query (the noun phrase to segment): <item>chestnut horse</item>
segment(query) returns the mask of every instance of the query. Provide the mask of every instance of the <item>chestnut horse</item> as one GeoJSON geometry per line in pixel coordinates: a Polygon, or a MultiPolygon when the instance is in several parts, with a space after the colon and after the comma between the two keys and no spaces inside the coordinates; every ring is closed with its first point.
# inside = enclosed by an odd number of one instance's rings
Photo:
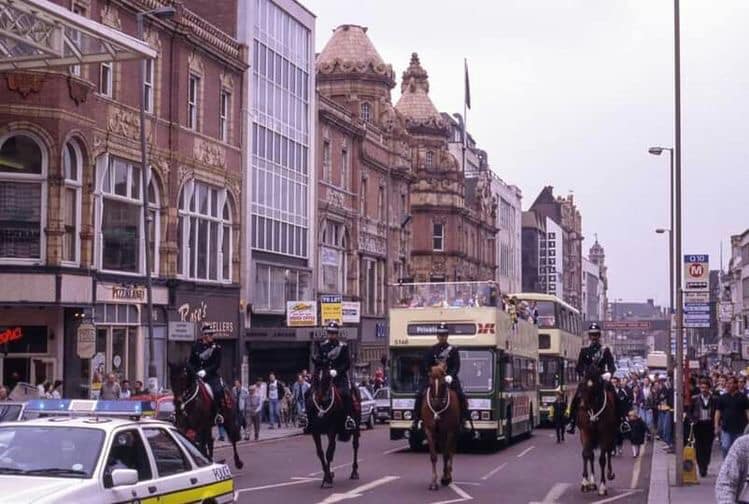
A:
{"type": "Polygon", "coordinates": [[[358,390],[354,387],[351,392],[355,410],[353,417],[357,426],[352,432],[346,431],[345,426],[346,415],[341,397],[330,375],[330,369],[329,362],[325,361],[317,365],[311,386],[307,393],[306,402],[308,429],[312,434],[315,444],[317,454],[323,468],[323,480],[320,488],[329,488],[333,486],[334,473],[331,468],[336,448],[336,439],[346,443],[352,436],[353,454],[352,472],[349,479],[359,480],[358,465],[358,454],[360,433],[359,428],[361,416],[360,400],[358,390]],[[327,435],[327,449],[323,452],[322,441],[322,435],[327,435]]]}
{"type": "Polygon", "coordinates": [[[583,478],[581,484],[581,492],[598,490],[600,496],[607,496],[606,479],[613,480],[615,476],[612,467],[612,453],[615,449],[618,426],[618,421],[616,411],[616,398],[613,390],[608,390],[600,375],[600,371],[592,365],[586,372],[585,381],[579,388],[580,399],[577,417],[577,423],[580,428],[580,437],[583,448],[582,452],[583,464],[583,478]],[[594,463],[596,447],[600,450],[599,461],[601,473],[600,485],[596,485],[594,463]],[[588,473],[588,463],[590,467],[590,477],[588,473]]]}
{"type": "Polygon", "coordinates": [[[429,490],[438,490],[439,486],[437,482],[438,475],[437,471],[438,451],[441,451],[443,459],[443,475],[440,482],[444,486],[452,484],[453,456],[456,451],[458,437],[460,432],[461,412],[460,402],[457,392],[449,387],[449,384],[445,381],[446,369],[444,364],[438,364],[430,369],[429,384],[421,408],[421,415],[423,427],[429,447],[432,466],[432,481],[429,486],[429,490]]]}

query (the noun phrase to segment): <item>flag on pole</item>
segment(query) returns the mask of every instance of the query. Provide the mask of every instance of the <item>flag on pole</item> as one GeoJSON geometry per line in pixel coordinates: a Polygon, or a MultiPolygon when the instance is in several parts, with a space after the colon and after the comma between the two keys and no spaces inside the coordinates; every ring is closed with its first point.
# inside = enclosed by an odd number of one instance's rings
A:
{"type": "Polygon", "coordinates": [[[464,59],[465,75],[465,106],[469,109],[471,108],[470,91],[469,75],[467,65],[467,59],[464,59]]]}

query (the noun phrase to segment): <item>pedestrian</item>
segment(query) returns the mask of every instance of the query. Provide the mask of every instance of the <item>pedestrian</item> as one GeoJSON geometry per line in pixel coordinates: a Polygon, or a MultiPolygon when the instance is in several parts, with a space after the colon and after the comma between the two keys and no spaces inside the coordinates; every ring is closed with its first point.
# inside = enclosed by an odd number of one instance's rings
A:
{"type": "Polygon", "coordinates": [[[234,385],[231,390],[234,401],[237,426],[240,433],[244,427],[245,433],[245,439],[248,439],[247,433],[248,431],[248,426],[246,422],[245,415],[246,403],[249,396],[248,390],[242,386],[240,380],[236,379],[235,378],[234,385]]]}
{"type": "Polygon", "coordinates": [[[659,417],[661,432],[661,440],[665,443],[664,450],[669,453],[673,453],[673,423],[674,393],[670,383],[665,376],[662,376],[662,387],[657,398],[659,411],[659,417]]]}
{"type": "Polygon", "coordinates": [[[107,375],[105,382],[101,386],[100,394],[99,398],[103,400],[116,400],[120,398],[121,389],[119,385],[116,380],[115,374],[110,372],[107,375]]]}
{"type": "Polygon", "coordinates": [[[254,432],[254,439],[256,442],[259,438],[260,423],[263,403],[259,388],[255,385],[251,385],[248,392],[249,392],[244,411],[247,426],[245,430],[245,440],[249,440],[249,431],[251,426],[254,432]]]}
{"type": "Polygon", "coordinates": [[[629,436],[632,447],[632,454],[633,458],[639,457],[641,453],[641,446],[645,443],[645,439],[647,430],[647,426],[643,419],[640,418],[635,409],[631,409],[628,415],[628,421],[630,428],[629,436]]]}
{"type": "Polygon", "coordinates": [[[303,369],[301,374],[302,374],[304,381],[311,384],[311,376],[308,371],[307,369],[303,369]]]}
{"type": "MultiPolygon", "coordinates": [[[[618,417],[624,417],[631,408],[629,401],[629,396],[626,391],[621,385],[620,379],[615,377],[611,379],[611,381],[618,400],[620,411],[617,411],[618,417]]],[[[616,449],[619,456],[623,456],[623,445],[625,436],[621,429],[618,429],[616,437],[616,449]]]]}
{"type": "Polygon", "coordinates": [[[8,388],[4,386],[0,385],[0,401],[5,401],[9,400],[9,397],[8,388]]]}
{"type": "Polygon", "coordinates": [[[749,435],[743,435],[734,442],[727,454],[720,469],[715,485],[715,496],[717,504],[726,504],[745,503],[749,502],[749,486],[747,486],[747,478],[749,475],[749,435]]]}
{"type": "Polygon", "coordinates": [[[144,385],[143,387],[143,382],[137,379],[134,383],[134,388],[132,392],[132,396],[137,396],[145,394],[144,385]]]}
{"type": "Polygon", "coordinates": [[[120,385],[121,389],[120,396],[121,399],[128,399],[130,398],[132,394],[132,389],[131,391],[129,380],[125,379],[123,380],[122,380],[120,385]]]}
{"type": "Polygon", "coordinates": [[[694,437],[696,457],[700,475],[703,478],[707,476],[708,466],[710,462],[714,435],[713,420],[715,416],[717,399],[712,394],[710,388],[710,384],[707,379],[701,379],[699,385],[700,393],[692,397],[692,402],[688,416],[692,424],[692,432],[694,437]]]}
{"type": "Polygon", "coordinates": [[[63,382],[60,380],[56,380],[53,385],[51,391],[50,395],[52,399],[61,399],[62,397],[62,388],[63,382]]]}
{"type": "Polygon", "coordinates": [[[292,388],[292,394],[295,413],[297,419],[303,415],[306,409],[305,404],[307,391],[309,390],[310,384],[304,380],[304,375],[300,373],[297,377],[297,381],[292,388]]]}
{"type": "Polygon", "coordinates": [[[375,372],[373,383],[373,392],[377,392],[381,388],[384,386],[384,372],[382,368],[378,367],[375,372]]]}
{"type": "Polygon", "coordinates": [[[726,382],[726,393],[719,397],[717,403],[714,423],[715,433],[720,439],[721,449],[724,460],[725,459],[731,446],[738,437],[742,435],[747,425],[749,416],[749,400],[745,394],[738,390],[738,378],[731,376],[726,382]]]}
{"type": "Polygon", "coordinates": [[[256,387],[258,388],[258,392],[261,398],[263,405],[262,403],[261,419],[263,422],[267,422],[269,417],[269,410],[267,396],[267,384],[262,377],[258,377],[256,381],[256,387]]]}
{"type": "Polygon", "coordinates": [[[552,405],[552,409],[551,414],[556,433],[556,441],[558,444],[564,442],[564,440],[566,421],[565,417],[567,410],[567,402],[565,394],[561,391],[557,391],[555,401],[552,405]]]}
{"type": "Polygon", "coordinates": [[[267,397],[269,404],[269,417],[270,429],[274,429],[274,424],[277,424],[279,429],[281,428],[280,417],[280,400],[283,396],[283,387],[280,382],[276,379],[275,375],[272,371],[269,375],[269,379],[267,389],[267,397]]]}
{"type": "Polygon", "coordinates": [[[647,435],[648,440],[652,439],[653,427],[653,413],[654,405],[651,381],[649,377],[644,377],[642,381],[641,390],[641,397],[639,415],[646,424],[648,430],[647,435]]]}

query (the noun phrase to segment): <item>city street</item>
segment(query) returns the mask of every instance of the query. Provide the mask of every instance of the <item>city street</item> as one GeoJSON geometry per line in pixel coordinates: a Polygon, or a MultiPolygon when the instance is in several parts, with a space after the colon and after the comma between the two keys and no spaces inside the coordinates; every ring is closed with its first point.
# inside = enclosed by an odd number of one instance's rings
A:
{"type": "MultiPolygon", "coordinates": [[[[475,450],[457,454],[454,464],[455,484],[431,493],[427,488],[432,474],[428,452],[414,453],[407,450],[405,441],[389,441],[387,426],[378,426],[375,431],[363,431],[360,453],[360,480],[349,480],[352,451],[350,443],[338,444],[335,461],[335,483],[333,489],[320,489],[321,474],[312,439],[302,436],[243,445],[241,450],[245,468],[240,472],[235,471],[235,483],[242,503],[259,502],[330,503],[349,501],[363,504],[391,502],[401,504],[476,502],[528,503],[534,502],[583,503],[646,503],[651,450],[649,445],[644,457],[634,460],[625,444],[625,455],[614,459],[615,480],[610,483],[608,497],[580,493],[579,486],[581,476],[580,445],[576,435],[561,446],[555,443],[553,430],[538,429],[530,439],[519,441],[494,453],[475,450]]],[[[230,457],[230,451],[223,447],[217,454],[217,458],[230,457]]]]}

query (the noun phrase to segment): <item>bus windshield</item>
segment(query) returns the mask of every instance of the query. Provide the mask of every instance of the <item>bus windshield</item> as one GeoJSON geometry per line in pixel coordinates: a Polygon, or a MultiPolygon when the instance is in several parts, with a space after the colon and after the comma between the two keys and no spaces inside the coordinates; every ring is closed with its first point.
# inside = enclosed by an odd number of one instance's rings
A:
{"type": "Polygon", "coordinates": [[[553,356],[542,356],[539,357],[539,379],[541,387],[546,388],[555,388],[560,385],[561,371],[561,361],[559,357],[553,356]]]}
{"type": "Polygon", "coordinates": [[[421,378],[421,367],[422,357],[421,353],[413,351],[399,353],[393,353],[392,358],[391,388],[394,392],[403,393],[415,393],[419,390],[419,386],[421,378]]]}
{"type": "Polygon", "coordinates": [[[493,282],[446,282],[442,283],[403,283],[390,286],[391,308],[453,308],[476,307],[497,307],[499,303],[498,286],[493,282]]]}
{"type": "MultiPolygon", "coordinates": [[[[494,382],[494,353],[490,350],[460,350],[461,367],[459,376],[464,392],[487,392],[493,390],[494,382]]],[[[391,389],[397,393],[416,393],[419,389],[422,377],[421,373],[422,357],[422,352],[410,350],[406,352],[393,353],[392,360],[391,389]]]]}
{"type": "Polygon", "coordinates": [[[555,328],[557,324],[556,320],[555,305],[553,302],[547,301],[538,301],[536,304],[537,317],[536,315],[537,325],[540,328],[555,328]]]}

